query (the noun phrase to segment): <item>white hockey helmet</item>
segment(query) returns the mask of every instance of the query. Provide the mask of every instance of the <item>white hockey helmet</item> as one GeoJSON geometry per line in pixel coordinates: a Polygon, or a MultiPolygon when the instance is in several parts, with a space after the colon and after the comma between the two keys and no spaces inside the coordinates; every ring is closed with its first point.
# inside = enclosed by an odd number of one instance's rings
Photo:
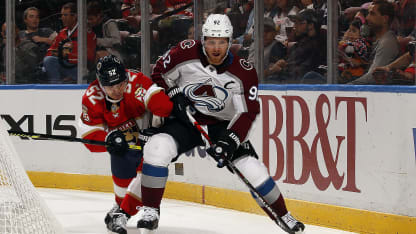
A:
{"type": "MultiPolygon", "coordinates": [[[[201,41],[204,45],[205,37],[222,37],[229,38],[229,45],[227,50],[227,54],[231,46],[232,42],[233,31],[233,27],[230,20],[228,16],[223,14],[210,14],[207,18],[205,22],[202,27],[202,34],[201,41]]],[[[205,49],[203,46],[203,51],[206,56],[206,54],[205,49]]]]}

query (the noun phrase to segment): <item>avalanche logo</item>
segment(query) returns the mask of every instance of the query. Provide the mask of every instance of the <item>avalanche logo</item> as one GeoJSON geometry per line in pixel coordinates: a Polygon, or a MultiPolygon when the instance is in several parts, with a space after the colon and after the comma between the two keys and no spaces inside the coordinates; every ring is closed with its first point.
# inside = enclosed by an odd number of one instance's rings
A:
{"type": "Polygon", "coordinates": [[[229,94],[224,88],[211,84],[211,80],[207,80],[206,82],[202,83],[191,84],[184,87],[184,94],[196,105],[194,106],[199,106],[206,107],[208,111],[213,112],[218,112],[224,109],[225,105],[224,101],[225,101],[229,94]]]}
{"type": "Polygon", "coordinates": [[[244,59],[240,59],[239,61],[241,66],[246,70],[251,70],[253,69],[253,65],[251,63],[244,59]]]}
{"type": "Polygon", "coordinates": [[[180,45],[182,49],[184,49],[188,48],[188,49],[193,47],[196,43],[194,40],[185,40],[181,42],[180,45]]]}

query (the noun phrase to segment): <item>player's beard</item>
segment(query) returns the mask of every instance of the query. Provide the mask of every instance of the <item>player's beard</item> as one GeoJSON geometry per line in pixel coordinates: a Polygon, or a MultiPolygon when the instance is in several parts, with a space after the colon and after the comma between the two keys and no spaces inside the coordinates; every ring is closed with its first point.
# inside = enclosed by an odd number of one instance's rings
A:
{"type": "Polygon", "coordinates": [[[221,65],[225,59],[227,54],[228,53],[223,54],[223,56],[221,56],[221,53],[212,53],[211,55],[207,56],[208,62],[213,65],[221,65]],[[212,56],[212,54],[216,54],[216,56],[212,56]]]}

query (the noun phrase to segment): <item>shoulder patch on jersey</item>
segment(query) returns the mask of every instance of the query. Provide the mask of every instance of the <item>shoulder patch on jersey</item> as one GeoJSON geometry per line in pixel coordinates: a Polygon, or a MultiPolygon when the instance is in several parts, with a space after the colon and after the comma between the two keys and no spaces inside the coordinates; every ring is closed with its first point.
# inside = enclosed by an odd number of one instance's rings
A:
{"type": "Polygon", "coordinates": [[[193,47],[194,45],[195,47],[196,41],[194,40],[185,40],[181,42],[180,45],[182,49],[188,49],[193,47]]]}
{"type": "Polygon", "coordinates": [[[88,113],[88,107],[84,105],[82,105],[82,113],[81,117],[83,121],[84,120],[86,122],[90,122],[90,119],[88,113]]]}
{"type": "Polygon", "coordinates": [[[146,94],[146,90],[141,86],[137,88],[135,92],[135,98],[140,101],[143,102],[144,102],[144,98],[146,94]]]}
{"type": "Polygon", "coordinates": [[[241,66],[246,70],[251,70],[253,69],[253,65],[251,63],[244,59],[240,59],[239,61],[241,66]]]}

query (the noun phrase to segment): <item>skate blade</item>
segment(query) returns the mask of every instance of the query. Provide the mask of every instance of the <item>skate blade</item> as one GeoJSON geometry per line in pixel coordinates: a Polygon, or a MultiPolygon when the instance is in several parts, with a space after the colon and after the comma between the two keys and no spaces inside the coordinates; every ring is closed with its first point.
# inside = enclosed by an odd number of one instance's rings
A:
{"type": "Polygon", "coordinates": [[[294,234],[306,234],[305,230],[301,231],[294,232],[294,234]]]}
{"type": "MultiPolygon", "coordinates": [[[[107,233],[110,234],[120,234],[109,230],[107,230],[107,233]]],[[[130,234],[130,232],[126,232],[129,234],[130,234]]],[[[140,234],[140,232],[136,233],[139,234],[140,234]]],[[[132,232],[131,234],[133,234],[132,232]]]]}

